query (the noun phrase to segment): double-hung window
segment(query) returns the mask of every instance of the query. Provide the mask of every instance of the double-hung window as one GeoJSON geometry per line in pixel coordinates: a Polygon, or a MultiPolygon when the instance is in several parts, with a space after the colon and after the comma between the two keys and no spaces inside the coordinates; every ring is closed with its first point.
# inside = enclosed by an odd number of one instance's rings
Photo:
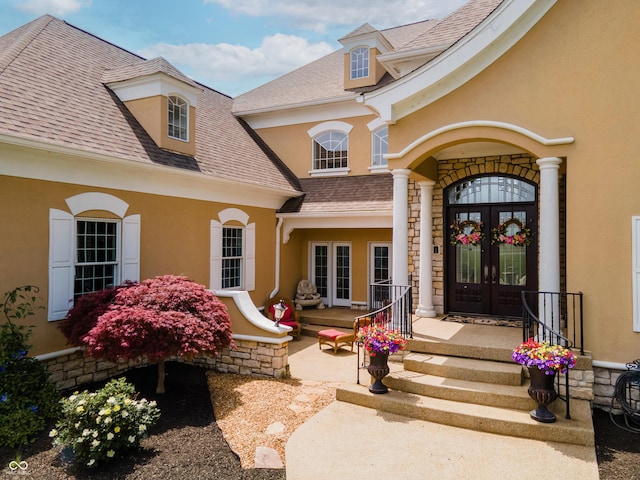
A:
{"type": "Polygon", "coordinates": [[[223,227],[222,232],[222,288],[226,289],[231,288],[239,289],[243,288],[243,257],[244,253],[243,236],[243,228],[233,227],[223,227]]]}
{"type": "Polygon", "coordinates": [[[178,96],[168,96],[168,120],[167,124],[168,128],[168,137],[184,141],[188,141],[188,115],[189,107],[187,102],[178,96]]]}
{"type": "Polygon", "coordinates": [[[358,47],[350,51],[350,65],[351,79],[353,80],[363,78],[367,78],[369,75],[369,48],[365,47],[358,47]]]}
{"type": "Polygon", "coordinates": [[[98,291],[119,284],[119,271],[120,257],[119,252],[120,226],[119,222],[114,220],[90,219],[76,219],[75,265],[74,286],[74,300],[87,293],[98,291]]]}

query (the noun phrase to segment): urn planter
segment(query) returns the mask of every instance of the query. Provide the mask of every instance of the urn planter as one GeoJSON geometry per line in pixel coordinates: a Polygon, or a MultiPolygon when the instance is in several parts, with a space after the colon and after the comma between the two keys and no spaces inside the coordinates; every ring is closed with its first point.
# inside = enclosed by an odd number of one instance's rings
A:
{"type": "Polygon", "coordinates": [[[559,396],[555,390],[555,372],[548,375],[542,370],[536,367],[528,367],[531,383],[528,392],[529,396],[538,403],[538,407],[530,412],[530,416],[535,420],[544,423],[554,423],[557,417],[547,409],[547,405],[554,401],[559,396]]]}
{"type": "Polygon", "coordinates": [[[388,392],[388,388],[382,383],[382,379],[387,375],[388,375],[390,370],[388,366],[388,361],[389,355],[385,353],[376,353],[375,356],[370,356],[370,362],[367,368],[369,374],[373,377],[374,381],[369,387],[369,391],[375,394],[383,394],[388,392]]]}

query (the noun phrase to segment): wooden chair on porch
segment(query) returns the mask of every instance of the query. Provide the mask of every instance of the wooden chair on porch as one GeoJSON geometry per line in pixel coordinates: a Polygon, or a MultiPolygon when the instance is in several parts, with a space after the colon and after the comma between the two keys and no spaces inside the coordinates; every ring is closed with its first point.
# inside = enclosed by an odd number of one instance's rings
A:
{"type": "Polygon", "coordinates": [[[319,349],[322,349],[322,345],[326,344],[331,346],[334,350],[334,354],[337,353],[338,348],[349,346],[351,347],[351,351],[353,351],[353,345],[356,340],[356,336],[359,329],[364,326],[370,325],[372,322],[371,318],[365,317],[354,321],[352,332],[346,332],[334,329],[329,329],[318,331],[318,341],[319,349]]]}
{"type": "Polygon", "coordinates": [[[286,306],[285,311],[280,321],[280,325],[288,326],[292,328],[290,335],[294,337],[296,340],[300,340],[301,330],[301,325],[299,319],[299,313],[295,308],[294,302],[290,299],[285,297],[277,296],[269,299],[265,305],[264,314],[271,320],[275,322],[275,305],[281,302],[286,306]]]}

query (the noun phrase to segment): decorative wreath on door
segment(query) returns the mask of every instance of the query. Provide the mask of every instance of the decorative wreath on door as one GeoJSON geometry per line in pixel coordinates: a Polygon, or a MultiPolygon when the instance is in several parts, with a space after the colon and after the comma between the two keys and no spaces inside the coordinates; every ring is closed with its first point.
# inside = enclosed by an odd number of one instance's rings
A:
{"type": "Polygon", "coordinates": [[[454,245],[460,244],[465,245],[478,245],[484,237],[483,226],[483,222],[476,222],[472,220],[467,220],[460,222],[455,222],[450,225],[451,232],[451,244],[454,245]]]}
{"type": "Polygon", "coordinates": [[[524,225],[521,221],[515,218],[512,218],[500,224],[492,230],[492,244],[501,243],[518,246],[528,246],[530,245],[533,234],[532,230],[524,225]],[[512,235],[507,234],[509,225],[515,225],[518,230],[511,229],[512,235]]]}

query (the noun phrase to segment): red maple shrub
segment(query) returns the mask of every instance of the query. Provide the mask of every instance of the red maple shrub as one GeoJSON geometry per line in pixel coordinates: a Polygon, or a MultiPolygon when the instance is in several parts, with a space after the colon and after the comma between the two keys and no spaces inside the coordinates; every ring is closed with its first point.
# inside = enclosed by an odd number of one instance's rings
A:
{"type": "Polygon", "coordinates": [[[214,355],[227,346],[234,347],[231,329],[231,321],[225,305],[211,291],[183,276],[166,275],[143,281],[139,284],[129,284],[117,289],[106,309],[101,302],[108,299],[114,292],[105,292],[88,302],[93,308],[87,308],[88,316],[96,316],[96,321],[89,331],[83,332],[91,324],[92,319],[77,320],[82,325],[75,328],[67,327],[74,335],[73,339],[87,347],[86,354],[114,362],[120,359],[136,359],[144,357],[150,361],[159,361],[159,377],[158,392],[164,391],[163,361],[170,356],[192,357],[202,353],[214,355]]]}
{"type": "Polygon", "coordinates": [[[83,339],[96,324],[100,316],[108,310],[119,290],[135,284],[129,282],[123,285],[102,290],[86,294],[77,299],[74,305],[63,321],[58,324],[58,327],[65,336],[70,344],[74,346],[85,346],[83,339]]]}
{"type": "Polygon", "coordinates": [[[175,355],[190,357],[202,353],[215,354],[224,348],[233,344],[230,319],[225,305],[210,291],[205,287],[180,276],[167,275],[150,279],[118,291],[110,308],[99,317],[96,324],[83,339],[89,355],[113,361],[120,359],[133,359],[145,356],[152,362],[175,355]]]}

